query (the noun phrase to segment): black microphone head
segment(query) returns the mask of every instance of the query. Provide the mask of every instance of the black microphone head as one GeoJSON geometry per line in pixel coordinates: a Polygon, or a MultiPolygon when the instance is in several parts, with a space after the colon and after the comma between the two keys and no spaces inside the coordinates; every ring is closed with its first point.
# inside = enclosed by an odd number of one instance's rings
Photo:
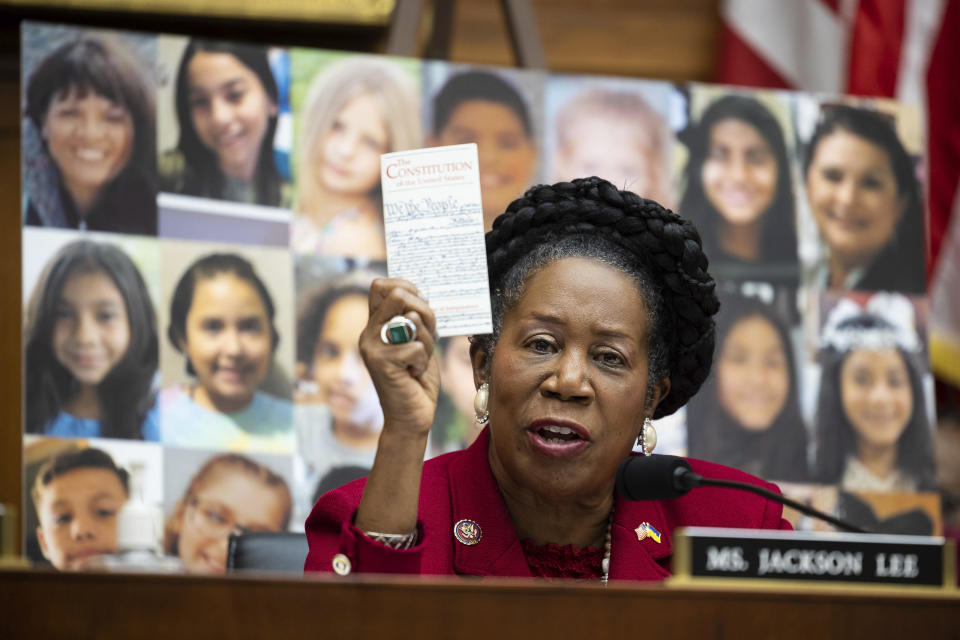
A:
{"type": "Polygon", "coordinates": [[[629,500],[665,500],[679,497],[687,493],[691,487],[681,481],[685,473],[693,473],[689,463],[683,458],[666,455],[654,455],[652,456],[630,456],[620,464],[616,477],[616,488],[620,495],[629,500]]]}

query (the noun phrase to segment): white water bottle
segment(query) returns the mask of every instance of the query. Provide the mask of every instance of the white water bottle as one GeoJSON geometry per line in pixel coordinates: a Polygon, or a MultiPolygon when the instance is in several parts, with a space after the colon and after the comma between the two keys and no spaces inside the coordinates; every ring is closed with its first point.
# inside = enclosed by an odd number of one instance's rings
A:
{"type": "Polygon", "coordinates": [[[143,497],[144,464],[140,462],[133,462],[130,466],[130,497],[118,516],[117,547],[116,553],[102,555],[91,560],[86,568],[113,571],[175,573],[184,572],[184,567],[179,558],[163,555],[162,549],[163,527],[163,513],[159,506],[147,503],[143,497]]]}

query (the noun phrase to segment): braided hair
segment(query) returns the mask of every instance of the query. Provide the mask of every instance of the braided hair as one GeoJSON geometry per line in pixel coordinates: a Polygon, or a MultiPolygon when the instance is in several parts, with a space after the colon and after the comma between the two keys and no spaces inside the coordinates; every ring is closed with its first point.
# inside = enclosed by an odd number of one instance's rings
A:
{"type": "Polygon", "coordinates": [[[693,224],[655,202],[617,188],[601,178],[593,177],[534,187],[509,205],[506,212],[497,218],[485,238],[495,332],[474,339],[478,346],[491,355],[501,333],[504,313],[519,300],[528,277],[557,258],[586,256],[619,269],[636,281],[648,315],[650,350],[648,398],[655,383],[664,378],[670,379],[670,392],[655,410],[654,419],[672,414],[697,392],[710,370],[714,348],[715,332],[713,316],[719,310],[714,281],[707,271],[708,261],[702,250],[700,237],[693,224]]]}

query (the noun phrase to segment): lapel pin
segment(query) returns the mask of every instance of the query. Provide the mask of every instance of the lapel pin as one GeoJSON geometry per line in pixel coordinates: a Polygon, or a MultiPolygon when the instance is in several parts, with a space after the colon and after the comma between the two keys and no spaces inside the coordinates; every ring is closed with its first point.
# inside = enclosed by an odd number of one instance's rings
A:
{"type": "Polygon", "coordinates": [[[649,538],[659,544],[661,541],[661,536],[660,532],[647,522],[642,522],[635,530],[639,541],[649,538]]]}
{"type": "Polygon", "coordinates": [[[480,526],[474,521],[467,519],[462,519],[455,524],[454,529],[454,535],[459,542],[467,546],[472,546],[478,544],[482,536],[482,532],[480,526]]]}

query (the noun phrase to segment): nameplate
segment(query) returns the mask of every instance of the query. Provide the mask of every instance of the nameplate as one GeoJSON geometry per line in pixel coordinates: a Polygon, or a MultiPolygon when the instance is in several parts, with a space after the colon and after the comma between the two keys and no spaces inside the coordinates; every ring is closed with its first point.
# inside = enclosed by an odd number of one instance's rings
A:
{"type": "Polygon", "coordinates": [[[745,579],[887,584],[935,587],[952,587],[955,582],[955,547],[953,542],[936,537],[838,533],[820,533],[690,527],[678,530],[675,540],[675,560],[674,571],[677,576],[699,579],[745,579]]]}

